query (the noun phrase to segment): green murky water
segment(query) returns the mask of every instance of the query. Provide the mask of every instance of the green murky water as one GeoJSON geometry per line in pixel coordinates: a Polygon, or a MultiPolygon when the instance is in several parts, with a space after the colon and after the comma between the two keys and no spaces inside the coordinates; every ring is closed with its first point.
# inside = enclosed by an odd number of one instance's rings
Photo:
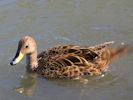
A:
{"type": "Polygon", "coordinates": [[[118,60],[110,65],[109,71],[104,77],[100,77],[90,78],[89,83],[85,84],[73,81],[57,80],[47,80],[40,77],[39,76],[36,80],[34,75],[29,75],[25,74],[25,66],[26,64],[24,59],[20,64],[14,67],[9,65],[10,60],[13,58],[17,48],[17,43],[19,39],[23,36],[28,35],[35,37],[38,45],[38,50],[41,51],[49,47],[60,44],[68,44],[91,45],[100,43],[111,40],[117,41],[118,44],[122,42],[128,43],[132,43],[133,39],[133,0],[9,0],[0,0],[0,99],[3,100],[53,100],[91,100],[133,100],[133,64],[133,55],[127,56],[118,60]],[[25,94],[29,95],[30,96],[26,96],[25,94]]]}

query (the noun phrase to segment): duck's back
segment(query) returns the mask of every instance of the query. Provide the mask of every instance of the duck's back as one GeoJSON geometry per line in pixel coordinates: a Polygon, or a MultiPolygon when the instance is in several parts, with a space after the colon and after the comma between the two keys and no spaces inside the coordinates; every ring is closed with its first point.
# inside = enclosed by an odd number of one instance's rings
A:
{"type": "Polygon", "coordinates": [[[38,65],[37,72],[47,78],[73,78],[84,75],[99,75],[107,69],[107,65],[110,63],[111,57],[111,52],[109,48],[107,47],[108,45],[114,43],[112,42],[108,42],[94,46],[87,47],[83,47],[72,45],[68,45],[58,46],[51,48],[47,50],[46,50],[38,55],[38,65]]]}

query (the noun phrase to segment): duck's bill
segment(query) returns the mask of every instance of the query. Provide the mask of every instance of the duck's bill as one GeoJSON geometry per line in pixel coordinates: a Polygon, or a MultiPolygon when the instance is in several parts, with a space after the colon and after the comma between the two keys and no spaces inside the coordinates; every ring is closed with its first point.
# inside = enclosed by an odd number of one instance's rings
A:
{"type": "Polygon", "coordinates": [[[15,57],[14,58],[10,63],[10,65],[13,65],[11,66],[15,65],[21,61],[24,55],[22,52],[17,52],[15,57]]]}

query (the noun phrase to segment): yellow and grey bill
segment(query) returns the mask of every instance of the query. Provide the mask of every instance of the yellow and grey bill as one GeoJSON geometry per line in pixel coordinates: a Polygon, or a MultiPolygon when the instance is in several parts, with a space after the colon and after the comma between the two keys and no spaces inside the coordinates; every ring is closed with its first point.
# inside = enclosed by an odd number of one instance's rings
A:
{"type": "Polygon", "coordinates": [[[13,65],[15,65],[21,61],[24,55],[22,52],[18,52],[20,53],[17,53],[15,57],[11,62],[10,64],[13,65]]]}

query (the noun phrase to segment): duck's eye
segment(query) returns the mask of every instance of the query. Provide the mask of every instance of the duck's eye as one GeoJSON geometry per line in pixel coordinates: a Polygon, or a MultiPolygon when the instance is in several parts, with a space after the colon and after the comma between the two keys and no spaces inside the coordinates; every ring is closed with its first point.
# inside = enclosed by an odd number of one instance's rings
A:
{"type": "Polygon", "coordinates": [[[26,45],[25,48],[28,48],[30,46],[26,45]]]}

